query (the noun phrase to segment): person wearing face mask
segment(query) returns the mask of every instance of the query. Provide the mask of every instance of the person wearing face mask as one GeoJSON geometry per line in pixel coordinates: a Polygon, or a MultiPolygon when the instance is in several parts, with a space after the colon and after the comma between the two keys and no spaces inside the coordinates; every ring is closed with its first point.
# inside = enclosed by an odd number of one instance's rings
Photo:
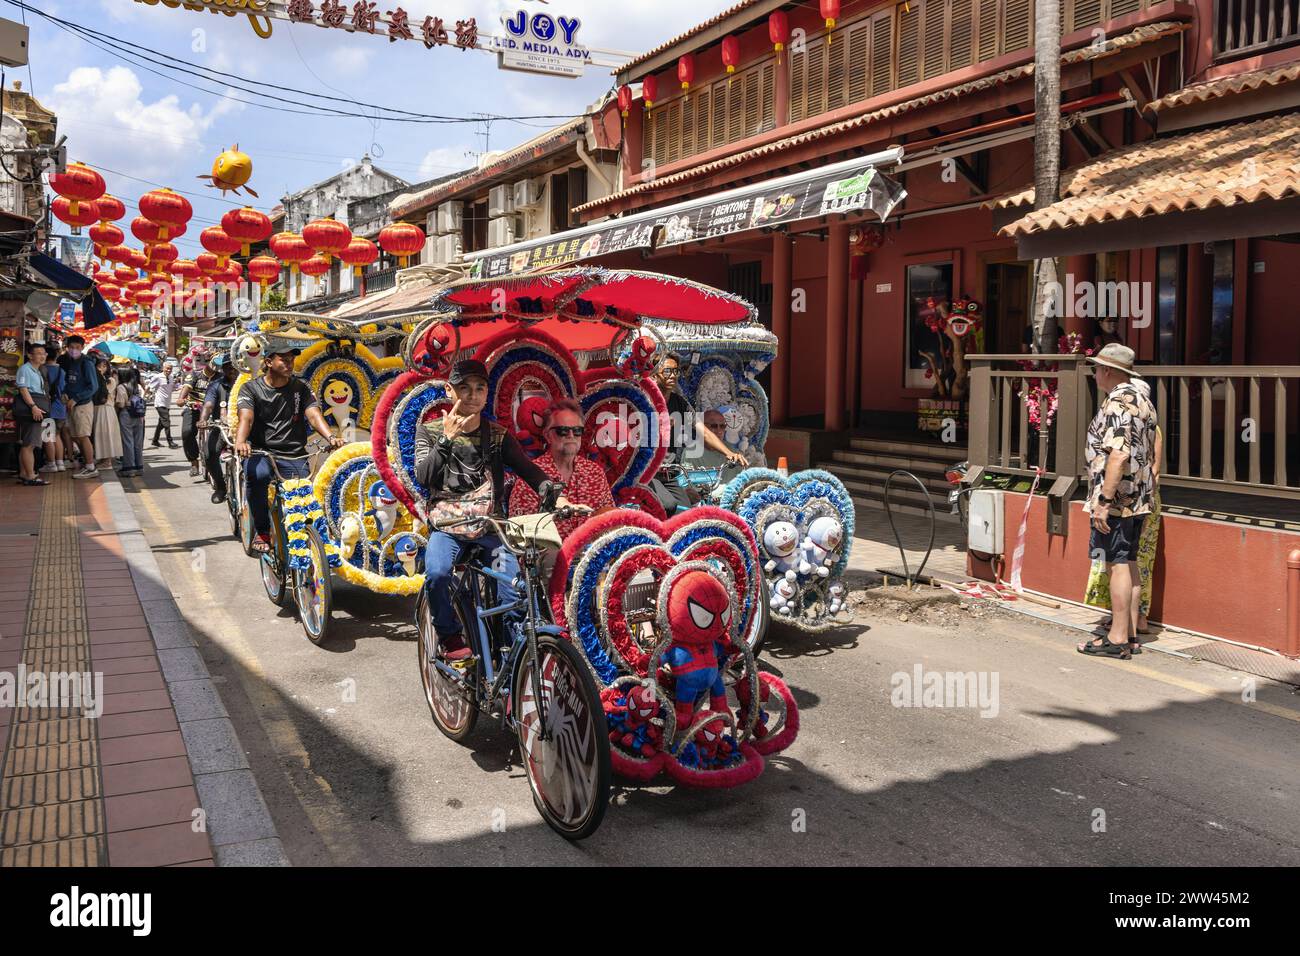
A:
{"type": "MultiPolygon", "coordinates": [[[[553,403],[546,411],[542,428],[547,451],[532,462],[552,480],[564,484],[566,498],[573,503],[585,505],[598,512],[614,507],[611,490],[604,472],[599,465],[580,454],[584,429],[580,405],[572,399],[563,399],[553,403]]],[[[525,483],[516,481],[512,490],[509,505],[510,515],[531,514],[540,510],[541,502],[536,492],[525,483]]],[[[586,520],[586,515],[565,519],[556,525],[562,539],[566,538],[586,520]]]]}
{"type": "MultiPolygon", "coordinates": [[[[526,455],[514,434],[484,414],[488,391],[488,372],[483,362],[467,358],[454,364],[447,378],[453,405],[444,417],[418,427],[415,451],[415,478],[428,492],[431,512],[440,503],[480,501],[490,497],[490,514],[503,515],[506,467],[534,490],[542,503],[563,509],[574,504],[557,493],[562,489],[526,455]]],[[[518,574],[517,560],[491,531],[475,539],[431,529],[425,555],[426,588],[443,659],[462,660],[471,656],[451,599],[452,571],[471,547],[480,547],[492,554],[510,580],[518,574]]],[[[504,604],[517,600],[515,589],[497,582],[497,598],[504,604]]]]}
{"type": "Polygon", "coordinates": [[[111,468],[114,460],[121,457],[123,453],[120,423],[114,401],[118,379],[112,368],[110,357],[105,353],[92,350],[91,355],[95,360],[99,387],[93,400],[93,431],[92,440],[95,453],[98,457],[97,466],[102,463],[106,467],[111,468]]]}
{"type": "Polygon", "coordinates": [[[84,352],[85,342],[81,336],[73,335],[65,340],[66,354],[60,357],[59,363],[65,375],[64,391],[70,435],[80,450],[83,461],[83,468],[74,474],[73,478],[90,478],[99,477],[92,439],[94,424],[94,400],[100,385],[95,361],[84,352]]]}

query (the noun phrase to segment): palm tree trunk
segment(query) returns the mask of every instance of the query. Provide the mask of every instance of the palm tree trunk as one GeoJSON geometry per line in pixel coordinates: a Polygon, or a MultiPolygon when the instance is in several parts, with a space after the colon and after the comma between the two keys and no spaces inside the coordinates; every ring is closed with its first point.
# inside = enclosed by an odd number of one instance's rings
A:
{"type": "MultiPolygon", "coordinates": [[[[1034,141],[1035,193],[1035,210],[1046,207],[1059,200],[1061,122],[1060,115],[1060,0],[1035,0],[1035,137],[1034,141]]],[[[1055,259],[1038,259],[1035,268],[1034,335],[1036,351],[1056,353],[1059,331],[1058,308],[1048,308],[1050,283],[1057,282],[1057,265],[1055,259]]]]}

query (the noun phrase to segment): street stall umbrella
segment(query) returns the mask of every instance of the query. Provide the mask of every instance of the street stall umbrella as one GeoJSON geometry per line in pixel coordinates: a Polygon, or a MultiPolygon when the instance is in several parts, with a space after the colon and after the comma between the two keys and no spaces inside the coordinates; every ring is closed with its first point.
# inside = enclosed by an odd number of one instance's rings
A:
{"type": "Polygon", "coordinates": [[[33,252],[27,263],[30,268],[52,284],[55,290],[70,298],[81,298],[86,309],[86,328],[92,329],[111,321],[113,317],[110,307],[95,287],[92,279],[43,253],[33,252]]]}
{"type": "Polygon", "coordinates": [[[354,276],[360,278],[366,266],[373,264],[378,259],[379,249],[375,244],[369,240],[361,237],[354,237],[349,244],[338,256],[341,261],[352,267],[354,276]]]}
{"type": "Polygon", "coordinates": [[[210,253],[214,254],[218,258],[218,267],[223,267],[229,257],[239,252],[241,245],[240,241],[228,235],[221,226],[209,226],[200,233],[199,240],[201,245],[210,253]]]}
{"type": "Polygon", "coordinates": [[[184,196],[165,187],[147,192],[140,197],[138,207],[142,215],[160,227],[159,239],[165,239],[178,234],[171,231],[179,228],[183,232],[184,228],[193,216],[192,206],[184,196]]]}
{"type": "Polygon", "coordinates": [[[80,235],[81,228],[93,225],[99,220],[96,204],[92,201],[83,201],[75,202],[63,196],[58,196],[51,202],[51,212],[58,219],[71,227],[73,235],[80,235]]]}
{"type": "Polygon", "coordinates": [[[161,365],[161,359],[151,350],[137,343],[115,340],[107,340],[96,343],[93,347],[114,356],[120,356],[136,362],[152,365],[161,365]]]}
{"type": "Polygon", "coordinates": [[[77,216],[82,203],[91,202],[104,195],[106,187],[103,177],[95,170],[79,162],[74,162],[67,165],[65,172],[53,174],[49,178],[49,186],[59,197],[65,200],[71,215],[77,216]]]}
{"type": "Polygon", "coordinates": [[[271,219],[265,214],[251,207],[244,207],[230,210],[222,216],[221,226],[227,235],[241,243],[241,255],[249,257],[251,244],[265,240],[271,235],[273,227],[271,219]]]}
{"type": "Polygon", "coordinates": [[[385,227],[378,235],[378,244],[388,254],[398,258],[400,266],[405,267],[411,257],[418,253],[424,246],[426,239],[424,231],[417,225],[405,222],[397,222],[385,227]]]}
{"type": "Polygon", "coordinates": [[[291,274],[297,274],[300,263],[312,257],[312,251],[299,234],[285,231],[274,235],[269,241],[270,248],[279,261],[290,267],[291,274]]]}
{"type": "Polygon", "coordinates": [[[307,246],[328,264],[331,259],[346,249],[352,238],[351,230],[344,224],[331,217],[325,217],[308,223],[303,229],[302,237],[307,246]]]}
{"type": "Polygon", "coordinates": [[[95,200],[99,214],[101,225],[108,225],[125,217],[126,211],[124,203],[118,198],[106,193],[95,200]]]}
{"type": "Polygon", "coordinates": [[[102,260],[107,260],[109,250],[122,244],[125,238],[123,231],[118,227],[110,223],[105,223],[102,219],[98,222],[91,226],[88,233],[95,248],[95,254],[102,260]]]}
{"type": "Polygon", "coordinates": [[[246,271],[250,279],[258,282],[264,292],[268,284],[279,279],[282,267],[280,262],[275,258],[270,256],[256,256],[249,260],[246,271]]]}

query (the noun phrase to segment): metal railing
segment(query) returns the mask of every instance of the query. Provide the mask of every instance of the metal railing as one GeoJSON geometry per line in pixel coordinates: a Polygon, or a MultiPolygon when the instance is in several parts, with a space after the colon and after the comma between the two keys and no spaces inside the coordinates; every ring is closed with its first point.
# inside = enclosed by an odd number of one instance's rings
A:
{"type": "MultiPolygon", "coordinates": [[[[1162,483],[1236,493],[1300,499],[1300,464],[1288,431],[1295,432],[1300,416],[1300,366],[1140,366],[1139,371],[1150,386],[1164,440],[1162,483]]],[[[966,357],[971,365],[969,461],[971,465],[1002,473],[1032,475],[1038,465],[1050,476],[1085,476],[1084,441],[1098,402],[1091,368],[1080,355],[1051,356],[1060,369],[1053,371],[1026,370],[1018,363],[1032,356],[977,354],[966,357]],[[1033,378],[1055,383],[1057,408],[1050,425],[1044,430],[1032,426],[1024,396],[1033,378]]]]}

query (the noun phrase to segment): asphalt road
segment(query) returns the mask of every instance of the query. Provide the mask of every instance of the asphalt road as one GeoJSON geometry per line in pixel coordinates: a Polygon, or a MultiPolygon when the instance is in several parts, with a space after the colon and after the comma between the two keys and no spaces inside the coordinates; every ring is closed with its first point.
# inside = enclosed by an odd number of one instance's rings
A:
{"type": "Polygon", "coordinates": [[[146,478],[127,485],[128,496],[219,686],[292,862],[299,865],[569,863],[670,864],[866,864],[1299,865],[1300,861],[1300,700],[1290,688],[1258,680],[1255,703],[1242,700],[1247,675],[1150,652],[1130,662],[1092,660],[1074,653],[1075,634],[1003,613],[944,629],[879,616],[824,636],[774,632],[763,660],[792,687],[802,712],[799,739],[743,789],[716,792],[618,785],[601,830],[582,844],[570,845],[549,830],[535,811],[511,736],[483,721],[465,746],[442,738],[429,717],[417,672],[412,600],[384,598],[335,580],[335,635],[324,648],[309,643],[290,610],[274,609],[263,593],[257,566],[231,537],[226,508],[209,504],[210,487],[190,477],[180,451],[146,450],[146,478]],[[900,677],[922,672],[979,672],[997,684],[996,708],[897,707],[900,677]]]}

